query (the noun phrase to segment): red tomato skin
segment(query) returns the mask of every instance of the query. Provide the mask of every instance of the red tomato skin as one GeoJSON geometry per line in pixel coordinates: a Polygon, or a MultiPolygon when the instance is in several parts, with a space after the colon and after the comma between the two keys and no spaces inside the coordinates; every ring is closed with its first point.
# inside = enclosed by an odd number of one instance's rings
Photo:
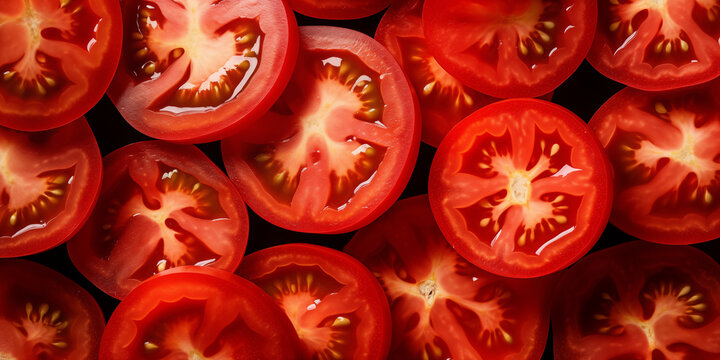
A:
{"type": "Polygon", "coordinates": [[[321,19],[336,20],[347,20],[363,18],[380,12],[391,4],[392,0],[335,0],[331,1],[323,0],[287,0],[291,8],[301,14],[307,16],[321,19]]]}

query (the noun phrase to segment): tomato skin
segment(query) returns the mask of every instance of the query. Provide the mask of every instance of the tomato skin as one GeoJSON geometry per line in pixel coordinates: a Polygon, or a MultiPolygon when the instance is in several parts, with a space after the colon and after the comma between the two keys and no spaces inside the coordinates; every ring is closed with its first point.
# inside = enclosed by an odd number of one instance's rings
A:
{"type": "Polygon", "coordinates": [[[98,204],[85,226],[68,244],[68,252],[73,263],[83,274],[108,295],[121,299],[143,280],[152,275],[176,266],[200,264],[229,271],[235,270],[242,259],[248,239],[248,219],[246,207],[240,195],[224,174],[197,147],[157,141],[146,141],[128,145],[109,154],[103,159],[105,168],[103,186],[98,204]]]}
{"type": "Polygon", "coordinates": [[[344,251],[359,259],[373,272],[382,285],[390,302],[393,319],[393,341],[388,359],[412,359],[429,357],[433,359],[541,359],[548,334],[551,283],[555,280],[554,276],[535,279],[514,279],[497,276],[475,267],[457,254],[448,244],[434,221],[427,195],[421,195],[399,201],[387,212],[377,220],[359,231],[345,247],[344,251]],[[508,344],[500,335],[496,338],[489,336],[496,331],[504,331],[511,340],[508,344]],[[484,342],[492,339],[492,345],[486,347],[484,342]],[[459,308],[466,310],[461,317],[459,308]]]}
{"type": "MultiPolygon", "coordinates": [[[[138,27],[131,18],[138,10],[140,0],[127,0],[124,5],[126,46],[120,59],[117,71],[108,91],[108,95],[126,121],[138,131],[153,138],[180,143],[202,143],[219,140],[252,127],[282,93],[292,74],[298,51],[298,29],[292,10],[281,0],[271,0],[262,2],[246,1],[227,2],[229,9],[215,10],[216,1],[211,3],[210,9],[201,21],[203,27],[213,27],[219,35],[229,23],[238,19],[251,19],[258,22],[258,32],[263,35],[259,64],[239,91],[220,105],[195,108],[190,103],[178,110],[168,104],[168,99],[173,92],[178,93],[180,85],[197,85],[191,82],[181,83],[186,77],[186,72],[192,72],[193,62],[214,61],[218,60],[209,55],[195,59],[184,53],[162,73],[155,72],[150,79],[138,80],[131,75],[135,49],[130,42],[138,27]],[[169,105],[162,108],[156,108],[161,105],[169,105]],[[234,19],[225,19],[228,15],[234,19]],[[219,24],[225,20],[228,24],[219,24]]],[[[216,75],[222,78],[222,72],[228,70],[220,68],[207,79],[207,83],[220,84],[220,80],[216,81],[209,79],[216,75]]],[[[192,22],[173,24],[182,27],[192,22]]],[[[202,5],[212,2],[203,0],[202,5]]]]}
{"type": "Polygon", "coordinates": [[[303,15],[321,19],[338,20],[346,20],[363,18],[377,13],[388,7],[393,0],[335,0],[331,1],[321,0],[287,0],[292,9],[303,15]]]}
{"type": "Polygon", "coordinates": [[[101,336],[105,325],[103,313],[94,298],[79,285],[57,272],[42,265],[22,259],[0,259],[0,273],[5,275],[0,280],[0,355],[9,359],[39,359],[58,360],[63,359],[96,360],[101,336]],[[56,347],[51,343],[65,343],[64,347],[56,347]]]}
{"type": "Polygon", "coordinates": [[[271,289],[275,291],[274,298],[290,317],[301,336],[301,341],[305,341],[304,353],[306,358],[313,358],[324,353],[328,348],[315,348],[316,344],[326,341],[331,345],[333,337],[329,337],[324,333],[315,338],[311,332],[314,328],[320,331],[334,327],[327,325],[323,319],[332,318],[347,312],[359,319],[359,326],[355,319],[351,320],[352,334],[342,343],[353,343],[355,348],[345,348],[344,356],[357,360],[386,359],[390,345],[391,325],[390,311],[382,289],[373,276],[361,263],[348,255],[333,249],[309,244],[287,244],[264,249],[250,254],[244,258],[236,273],[260,286],[267,292],[271,289]],[[296,291],[276,293],[281,289],[272,289],[278,282],[291,281],[304,275],[303,270],[313,275],[312,284],[305,288],[303,284],[298,284],[297,294],[306,296],[308,303],[291,300],[296,291]],[[298,309],[291,308],[297,303],[301,304],[298,309]],[[287,273],[283,272],[285,268],[291,269],[287,273]],[[321,286],[324,290],[318,290],[321,286]]]}
{"type": "Polygon", "coordinates": [[[545,101],[533,99],[511,99],[491,104],[475,112],[455,126],[442,142],[433,160],[428,186],[430,202],[438,225],[450,244],[465,258],[476,266],[502,276],[524,278],[546,275],[567,267],[589,251],[603,232],[612,206],[612,177],[610,165],[599,143],[585,123],[569,110],[545,101]]]}
{"type": "Polygon", "coordinates": [[[38,253],[62,244],[74,235],[83,225],[89,216],[99,195],[102,175],[102,161],[97,142],[85,118],[80,119],[55,129],[32,133],[0,128],[0,138],[4,144],[2,149],[14,160],[5,163],[6,170],[0,178],[0,184],[9,197],[9,202],[0,207],[3,234],[0,238],[0,257],[16,257],[38,253]],[[55,172],[60,172],[67,180],[55,188],[50,182],[40,188],[31,184],[40,179],[51,181],[55,172]],[[64,202],[63,208],[53,206],[56,202],[49,203],[49,191],[63,191],[57,196],[52,196],[53,201],[64,202]],[[30,214],[32,209],[43,212],[50,211],[55,213],[42,213],[37,217],[30,214]],[[13,212],[18,220],[15,226],[9,226],[13,212]],[[20,200],[14,201],[16,197],[27,201],[20,200]]]}
{"type": "Polygon", "coordinates": [[[0,16],[4,17],[4,26],[0,30],[0,41],[6,48],[0,56],[0,72],[5,78],[0,80],[0,125],[22,131],[42,131],[63,126],[81,117],[100,101],[111,81],[119,61],[122,38],[122,18],[120,8],[116,1],[104,0],[89,0],[83,5],[87,8],[72,14],[74,4],[59,9],[34,2],[25,2],[26,9],[18,0],[7,0],[0,3],[0,16]],[[50,81],[27,78],[25,94],[20,96],[10,91],[25,70],[14,67],[23,63],[32,68],[39,68],[44,71],[26,76],[50,76],[50,81]],[[75,25],[82,34],[63,33],[70,24],[57,22],[66,17],[81,23],[75,25]],[[42,95],[27,96],[30,84],[43,86],[42,95]],[[88,35],[84,32],[92,33],[91,37],[79,45],[72,36],[88,35]],[[32,31],[39,31],[39,39],[31,36],[32,31]],[[28,29],[28,22],[33,23],[38,29],[28,29]],[[11,72],[18,72],[11,78],[7,77],[11,72]],[[51,61],[38,60],[40,56],[51,61]],[[80,19],[71,18],[79,13],[80,19]],[[61,38],[68,35],[68,39],[61,38]]]}
{"type": "Polygon", "coordinates": [[[678,359],[717,359],[720,355],[720,343],[716,342],[720,334],[720,319],[717,314],[720,307],[720,265],[702,251],[688,246],[671,246],[654,244],[642,241],[632,241],[590,254],[565,272],[558,285],[552,315],[555,359],[646,359],[655,358],[678,359]]]}
{"type": "Polygon", "coordinates": [[[193,355],[188,350],[194,351],[195,356],[213,356],[220,352],[229,358],[242,360],[259,359],[299,359],[299,343],[290,321],[265,293],[250,282],[228,272],[208,267],[184,266],[165,271],[140,284],[118,306],[109,320],[100,345],[100,360],[156,358],[157,354],[142,351],[144,344],[152,339],[157,342],[158,350],[189,358],[193,355]],[[195,316],[201,317],[198,323],[193,323],[197,328],[183,329],[184,325],[192,322],[195,316]],[[196,302],[204,305],[197,314],[198,307],[190,306],[196,302]],[[163,329],[157,334],[153,329],[163,329]],[[190,336],[187,340],[182,335],[190,336]]]}
{"type": "Polygon", "coordinates": [[[443,68],[466,85],[484,94],[499,98],[522,97],[537,97],[551,92],[567,79],[579,66],[589,50],[597,22],[597,2],[589,0],[564,0],[560,1],[526,0],[509,2],[500,0],[476,1],[461,0],[450,2],[439,0],[426,0],[423,9],[423,28],[429,49],[443,68]]]}
{"type": "Polygon", "coordinates": [[[356,230],[379,216],[398,198],[410,178],[419,149],[420,135],[419,109],[408,80],[390,54],[377,42],[366,35],[352,30],[325,26],[307,26],[300,29],[301,43],[300,59],[291,83],[273,109],[264,116],[263,123],[268,130],[251,141],[239,136],[222,139],[222,156],[230,178],[239,189],[248,205],[261,217],[275,225],[293,231],[313,233],[341,233],[356,230]],[[373,94],[366,102],[348,104],[347,96],[356,100],[359,92],[352,82],[362,82],[361,76],[372,78],[373,94]],[[374,154],[383,153],[369,162],[370,171],[361,167],[366,153],[360,150],[371,146],[374,154]],[[382,113],[373,121],[356,117],[372,112],[362,107],[367,102],[373,102],[373,111],[382,113]],[[336,68],[326,59],[347,61],[351,70],[344,72],[344,63],[336,68]],[[339,203],[331,203],[334,198],[348,195],[339,203]],[[353,90],[345,89],[335,92],[339,83],[341,88],[353,85],[353,90]],[[362,181],[349,178],[363,172],[362,181]],[[351,82],[343,76],[357,76],[351,82]],[[358,146],[349,152],[349,146],[358,146]]]}
{"type": "Polygon", "coordinates": [[[720,151],[716,144],[716,139],[720,134],[720,118],[717,114],[717,96],[720,92],[720,82],[715,81],[707,84],[679,90],[659,92],[647,92],[630,88],[621,90],[600,107],[588,123],[604,147],[614,168],[615,180],[615,200],[610,222],[629,235],[652,242],[675,245],[700,243],[720,237],[720,212],[716,199],[720,197],[720,189],[716,184],[720,174],[720,166],[715,162],[720,151]]]}

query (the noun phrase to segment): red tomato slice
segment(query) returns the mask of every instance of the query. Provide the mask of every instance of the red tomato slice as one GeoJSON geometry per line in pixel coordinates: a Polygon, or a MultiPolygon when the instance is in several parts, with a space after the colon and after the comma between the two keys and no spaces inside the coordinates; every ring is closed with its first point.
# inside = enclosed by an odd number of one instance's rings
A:
{"type": "Polygon", "coordinates": [[[592,359],[596,360],[625,359],[711,360],[720,358],[720,271],[720,265],[700,250],[687,246],[666,246],[637,241],[616,246],[587,256],[566,272],[558,286],[558,294],[552,315],[555,358],[559,360],[592,359]]]}
{"type": "Polygon", "coordinates": [[[68,359],[79,360],[92,360],[97,359],[99,345],[105,322],[100,308],[91,295],[81,287],[62,275],[46,267],[29,261],[18,259],[5,259],[0,261],[0,302],[0,359],[17,360],[29,359],[60,360],[68,359]]]}
{"type": "Polygon", "coordinates": [[[589,50],[595,30],[597,18],[597,5],[595,0],[495,0],[480,1],[460,0],[453,1],[439,0],[426,0],[423,11],[423,28],[429,49],[443,68],[473,89],[494,97],[533,97],[545,94],[553,90],[563,82],[577,69],[589,50]]]}
{"type": "Polygon", "coordinates": [[[453,128],[440,145],[432,164],[429,181],[429,194],[433,212],[443,233],[453,247],[464,257],[477,266],[493,273],[510,277],[533,277],[548,274],[566,267],[586,253],[596,242],[606,225],[612,202],[611,171],[602,148],[583,121],[568,110],[548,102],[531,99],[515,99],[491,104],[474,113],[453,128]]]}
{"type": "Polygon", "coordinates": [[[362,264],[348,255],[332,249],[306,244],[288,244],[265,249],[248,255],[241,264],[237,273],[255,283],[266,292],[286,311],[304,345],[304,359],[349,359],[360,360],[383,359],[387,357],[391,333],[390,311],[382,289],[373,276],[362,264]]]}
{"type": "Polygon", "coordinates": [[[229,174],[252,209],[272,224],[295,231],[319,233],[336,233],[352,231],[365,225],[387,210],[398,197],[409,179],[418,153],[420,132],[419,116],[410,85],[392,56],[377,42],[364,34],[348,29],[318,26],[301,28],[301,53],[293,79],[278,103],[261,119],[267,132],[276,132],[257,139],[251,144],[236,137],[222,140],[222,156],[229,174]]]}
{"type": "Polygon", "coordinates": [[[602,74],[614,80],[635,88],[654,91],[680,88],[705,82],[720,75],[720,2],[704,0],[669,0],[665,1],[615,0],[598,1],[599,15],[597,32],[587,59],[602,74]]]}
{"type": "Polygon", "coordinates": [[[652,93],[626,88],[615,95],[599,109],[590,122],[590,126],[596,133],[607,152],[615,171],[615,199],[611,221],[617,227],[631,235],[649,241],[671,244],[687,244],[707,241],[720,237],[720,165],[717,160],[720,155],[720,115],[717,97],[720,92],[720,83],[715,83],[712,87],[704,86],[682,91],[652,93]]]}
{"type": "Polygon", "coordinates": [[[185,266],[166,271],[140,284],[117,307],[109,320],[100,345],[100,359],[107,360],[147,359],[268,360],[300,360],[300,344],[292,325],[281,309],[277,307],[270,297],[250,282],[228,272],[207,267],[185,266]]]}
{"type": "Polygon", "coordinates": [[[0,128],[0,162],[2,170],[0,174],[0,257],[14,257],[32,254],[50,249],[66,241],[79,230],[90,214],[99,195],[102,164],[100,150],[87,121],[82,118],[56,129],[32,133],[0,128]]]}
{"type": "Polygon", "coordinates": [[[288,0],[291,7],[299,13],[308,16],[323,19],[340,20],[357,19],[369,16],[378,13],[389,6],[393,0],[288,0]]]}
{"type": "Polygon", "coordinates": [[[510,279],[493,275],[470,264],[451,248],[435,223],[426,195],[400,201],[378,220],[358,232],[344,250],[359,259],[378,277],[391,304],[393,323],[393,339],[389,359],[448,359],[465,360],[488,359],[540,359],[546,343],[549,325],[549,279],[510,279]]]}
{"type": "Polygon", "coordinates": [[[245,206],[239,194],[225,175],[198,149],[190,145],[178,145],[156,141],[133,143],[104,157],[105,170],[101,197],[91,217],[83,228],[68,244],[68,252],[75,266],[98,287],[109,295],[121,299],[138,284],[152,275],[173,267],[184,265],[201,265],[232,271],[236,269],[244,253],[248,235],[248,219],[245,206]]]}
{"type": "Polygon", "coordinates": [[[280,95],[290,77],[297,54],[297,28],[294,16],[281,0],[252,1],[248,0],[230,1],[201,0],[184,2],[170,1],[126,0],[124,4],[124,45],[119,67],[108,94],[124,118],[137,130],[152,137],[179,142],[206,142],[220,139],[247,127],[265,113],[280,95]]]}
{"type": "Polygon", "coordinates": [[[40,131],[62,126],[82,116],[101,99],[111,81],[119,60],[122,26],[120,9],[117,0],[1,0],[0,5],[0,80],[0,125],[24,131],[40,131]]]}

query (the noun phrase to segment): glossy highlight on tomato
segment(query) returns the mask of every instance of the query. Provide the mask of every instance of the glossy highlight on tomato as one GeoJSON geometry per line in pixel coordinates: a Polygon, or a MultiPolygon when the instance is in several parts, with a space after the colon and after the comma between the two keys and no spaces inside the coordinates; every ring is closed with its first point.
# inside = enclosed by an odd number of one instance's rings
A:
{"type": "Polygon", "coordinates": [[[720,75],[720,4],[715,1],[699,0],[678,0],[656,1],[628,0],[599,0],[598,4],[599,12],[598,29],[587,59],[598,71],[609,78],[635,88],[652,91],[676,89],[706,82],[720,75]]]}
{"type": "Polygon", "coordinates": [[[440,228],[450,244],[464,257],[477,266],[498,275],[523,278],[540,276],[565,268],[589,251],[605,228],[612,204],[612,188],[610,166],[600,145],[584,122],[571,112],[555,104],[535,99],[513,99],[491,104],[474,113],[453,128],[441,144],[433,160],[428,187],[433,212],[440,228]]]}
{"type": "Polygon", "coordinates": [[[604,104],[593,117],[589,124],[605,148],[615,171],[615,201],[610,221],[624,232],[644,240],[669,244],[688,244],[708,241],[720,237],[720,146],[717,140],[720,135],[720,107],[717,102],[717,97],[720,93],[720,83],[715,83],[689,89],[665,92],[647,92],[627,88],[619,92],[604,104]]]}
{"type": "Polygon", "coordinates": [[[247,0],[231,1],[189,0],[182,2],[154,2],[146,0],[129,0],[124,2],[124,38],[123,53],[117,73],[108,94],[124,118],[137,130],[152,137],[177,142],[202,142],[213,141],[237,132],[255,122],[277,100],[290,77],[297,54],[297,26],[294,17],[282,0],[251,1],[247,0]]]}
{"type": "Polygon", "coordinates": [[[316,233],[337,233],[355,230],[375,219],[397,199],[410,177],[418,152],[420,136],[419,112],[407,79],[391,55],[375,40],[355,31],[332,27],[301,27],[301,54],[292,80],[282,97],[262,119],[264,134],[248,140],[240,136],[222,139],[222,156],[229,175],[251,208],[267,221],[289,230],[316,233]]]}
{"type": "Polygon", "coordinates": [[[145,279],[174,267],[186,265],[208,266],[229,271],[235,271],[243,256],[248,236],[248,220],[246,208],[239,194],[225,175],[198,149],[191,145],[180,145],[157,141],[148,141],[128,145],[108,155],[103,159],[105,168],[102,192],[97,205],[86,225],[68,244],[69,255],[78,270],[102,290],[111,296],[122,299],[126,294],[145,279]]]}
{"type": "Polygon", "coordinates": [[[550,278],[530,279],[513,279],[497,276],[473,266],[451,248],[435,223],[426,195],[401,200],[379,219],[357,233],[343,250],[363,262],[380,281],[390,302],[393,319],[393,337],[389,360],[418,359],[541,359],[549,329],[550,278]]]}
{"type": "Polygon", "coordinates": [[[116,0],[3,0],[0,4],[0,79],[0,125],[22,131],[40,131],[55,128],[69,123],[82,116],[100,100],[108,87],[119,61],[122,23],[120,9],[116,0]]]}
{"type": "Polygon", "coordinates": [[[101,154],[94,136],[84,117],[59,128],[38,132],[23,132],[0,127],[0,205],[0,257],[16,257],[42,252],[65,242],[78,231],[89,216],[99,195],[102,166],[101,154]]]}
{"type": "Polygon", "coordinates": [[[679,359],[710,360],[720,358],[720,286],[720,265],[700,250],[687,246],[668,246],[639,241],[634,241],[609,248],[585,257],[565,273],[559,284],[552,315],[555,358],[559,360],[592,359],[679,359]]]}
{"type": "Polygon", "coordinates": [[[20,259],[0,259],[0,302],[0,359],[18,360],[31,359],[60,360],[64,359],[83,360],[96,360],[101,337],[105,323],[101,309],[91,295],[81,287],[56,271],[36,263],[20,259]]]}
{"type": "Polygon", "coordinates": [[[316,18],[325,19],[340,20],[357,19],[369,16],[378,13],[389,6],[392,0],[291,0],[287,0],[291,8],[301,14],[316,18]]]}
{"type": "Polygon", "coordinates": [[[592,43],[597,19],[597,3],[593,0],[495,0],[481,1],[459,0],[455,1],[435,0],[426,0],[423,9],[423,28],[430,52],[444,69],[468,86],[487,95],[503,98],[514,97],[535,97],[551,92],[574,72],[585,57],[592,43]]]}
{"type": "Polygon", "coordinates": [[[264,249],[248,255],[241,264],[237,273],[253,282],[269,294],[290,318],[303,344],[303,359],[349,359],[362,360],[383,359],[387,357],[391,332],[390,311],[382,289],[373,276],[362,264],[348,255],[329,248],[305,244],[287,244],[264,249]]]}
{"type": "Polygon", "coordinates": [[[290,321],[265,293],[250,282],[229,272],[207,267],[193,266],[184,266],[165,271],[140,284],[118,306],[109,320],[100,345],[100,360],[204,359],[263,360],[300,360],[300,344],[290,321]]]}

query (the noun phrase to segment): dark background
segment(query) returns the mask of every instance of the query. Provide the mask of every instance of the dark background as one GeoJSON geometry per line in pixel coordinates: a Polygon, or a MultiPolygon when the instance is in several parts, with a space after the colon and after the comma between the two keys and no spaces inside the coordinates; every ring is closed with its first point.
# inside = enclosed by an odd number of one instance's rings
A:
{"type": "MultiPolygon", "coordinates": [[[[612,95],[624,87],[598,74],[587,62],[583,62],[579,69],[555,91],[552,101],[565,107],[574,112],[587,122],[598,108],[612,95]]],[[[86,116],[95,135],[103,156],[125,145],[150,138],[138,132],[127,124],[106,96],[86,116]]],[[[250,210],[250,231],[247,253],[275,245],[297,242],[311,243],[330,247],[341,250],[354,234],[322,235],[296,233],[276,227],[264,221],[250,210]]],[[[67,254],[66,247],[62,245],[54,249],[26,258],[53,268],[83,286],[97,300],[104,312],[107,320],[119,302],[99,290],[79,273],[72,264],[67,254]]],[[[419,155],[412,177],[401,198],[427,193],[428,174],[435,149],[423,143],[419,155]]],[[[296,14],[299,25],[331,25],[352,28],[373,36],[383,13],[357,20],[341,21],[319,20],[296,14]]],[[[613,245],[632,240],[629,236],[609,225],[592,251],[596,251],[613,245]]],[[[220,168],[224,169],[220,154],[220,146],[219,142],[198,145],[220,168]]],[[[720,261],[720,239],[695,245],[713,257],[716,261],[720,261]]],[[[543,359],[552,359],[552,343],[550,338],[543,359]]]]}

